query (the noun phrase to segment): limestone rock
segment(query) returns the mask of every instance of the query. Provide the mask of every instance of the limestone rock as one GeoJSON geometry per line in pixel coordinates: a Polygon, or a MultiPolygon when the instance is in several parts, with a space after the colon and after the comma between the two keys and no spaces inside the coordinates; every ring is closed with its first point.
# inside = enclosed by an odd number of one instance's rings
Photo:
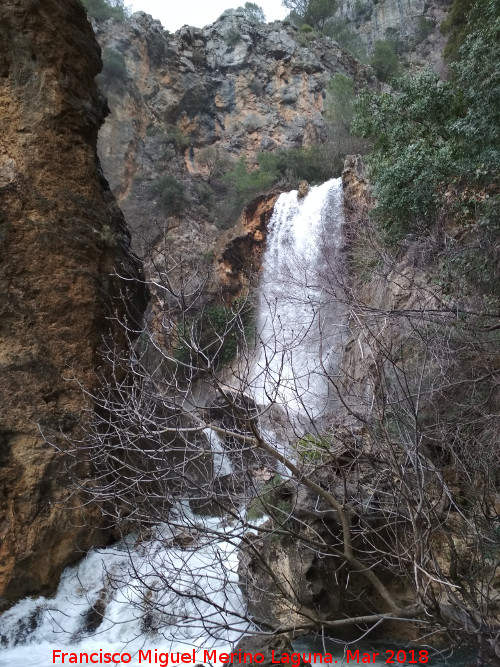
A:
{"type": "MultiPolygon", "coordinates": [[[[240,586],[253,619],[257,626],[274,629],[298,628],[309,623],[311,619],[333,620],[375,613],[386,604],[361,572],[349,568],[337,552],[344,542],[341,521],[337,512],[313,491],[292,480],[276,485],[266,495],[266,508],[270,516],[259,535],[248,533],[239,553],[239,569],[240,586]]],[[[335,461],[338,454],[332,454],[332,458],[317,468],[309,477],[318,485],[342,501],[348,512],[351,504],[363,507],[363,524],[370,534],[369,526],[375,527],[384,540],[388,539],[380,525],[380,515],[372,509],[384,496],[374,484],[374,469],[370,462],[346,473],[347,467],[341,472],[335,461]]],[[[414,593],[400,580],[395,578],[388,564],[379,560],[371,564],[372,569],[396,599],[407,604],[414,593]]],[[[340,449],[344,457],[355,460],[360,447],[366,448],[365,434],[358,432],[345,439],[340,449]]],[[[367,555],[371,551],[370,538],[361,533],[352,533],[352,545],[356,552],[367,555]]],[[[350,629],[338,626],[334,635],[339,639],[349,639],[350,629]]],[[[400,632],[395,625],[389,623],[383,632],[395,633],[400,632]]],[[[412,633],[416,628],[404,628],[402,632],[412,633]]]]}
{"type": "Polygon", "coordinates": [[[374,207],[374,203],[366,173],[365,163],[360,155],[350,155],[346,157],[342,174],[342,182],[344,194],[344,214],[346,224],[343,229],[343,233],[348,239],[352,241],[353,237],[359,233],[361,227],[367,222],[370,210],[374,207]]]}
{"type": "Polygon", "coordinates": [[[298,190],[298,199],[302,199],[306,197],[309,191],[309,185],[306,180],[305,182],[304,180],[299,183],[298,190]]]}
{"type": "Polygon", "coordinates": [[[399,49],[409,61],[416,65],[423,60],[441,74],[446,70],[441,54],[446,40],[438,29],[445,16],[452,0],[408,0],[404,2],[397,0],[380,0],[372,2],[371,0],[340,0],[336,17],[347,22],[348,27],[359,35],[371,53],[376,40],[388,40],[397,43],[399,49]]]}
{"type": "MultiPolygon", "coordinates": [[[[96,507],[83,506],[76,495],[67,504],[67,474],[62,459],[43,437],[63,448],[65,440],[81,436],[78,425],[88,407],[76,382],[92,390],[96,385],[95,369],[104,364],[97,350],[112,327],[111,317],[124,315],[120,289],[126,290],[114,272],[130,279],[140,275],[140,264],[129,248],[130,237],[123,218],[100,171],[96,155],[97,131],[107,109],[93,81],[100,68],[99,48],[78,0],[14,0],[0,5],[0,102],[3,132],[0,141],[0,588],[0,594],[7,603],[27,594],[52,591],[64,566],[80,557],[91,546],[110,539],[96,507]]],[[[145,294],[129,281],[131,322],[144,308],[145,294]]]]}
{"type": "Polygon", "coordinates": [[[296,30],[288,23],[257,24],[248,22],[238,11],[227,11],[213,24],[201,29],[186,26],[174,34],[164,33],[158,23],[141,12],[120,23],[111,21],[94,24],[101,47],[119,51],[124,57],[127,70],[126,77],[121,81],[100,77],[100,84],[107,96],[111,111],[99,136],[99,152],[104,171],[134,233],[137,252],[146,253],[149,244],[160,236],[162,229],[176,227],[171,242],[174,253],[178,245],[185,252],[187,243],[177,240],[187,234],[194,253],[200,254],[212,248],[219,232],[196,206],[200,188],[211,177],[203,160],[205,148],[211,147],[233,162],[243,157],[251,169],[259,152],[305,146],[320,142],[326,137],[326,124],[322,114],[327,84],[336,71],[353,77],[358,85],[375,83],[373,72],[343,50],[331,38],[319,38],[305,47],[299,44],[296,30]],[[186,205],[181,215],[164,213],[153,192],[155,185],[167,173],[172,174],[182,185],[186,194],[186,205]]]}
{"type": "MultiPolygon", "coordinates": [[[[299,522],[297,526],[297,535],[282,537],[272,534],[273,520],[268,521],[263,527],[269,531],[268,535],[248,536],[249,542],[240,552],[239,575],[241,587],[247,601],[248,609],[257,625],[274,628],[300,626],[304,624],[307,618],[318,618],[323,615],[330,619],[339,618],[345,615],[355,615],[363,613],[364,609],[359,597],[363,592],[373,595],[373,591],[367,589],[365,581],[356,573],[349,574],[339,564],[336,558],[328,558],[310,548],[307,539],[319,534],[329,541],[335,535],[340,537],[340,530],[335,521],[318,519],[305,521],[301,512],[302,541],[299,537],[299,522]]],[[[272,502],[281,508],[285,499],[272,502]]]]}
{"type": "Polygon", "coordinates": [[[249,286],[251,277],[259,272],[267,234],[267,225],[272,215],[275,203],[279,195],[274,192],[267,195],[262,195],[253,200],[246,208],[235,227],[227,231],[219,240],[215,249],[215,253],[217,264],[216,271],[219,284],[226,299],[232,299],[244,294],[249,286]]]}

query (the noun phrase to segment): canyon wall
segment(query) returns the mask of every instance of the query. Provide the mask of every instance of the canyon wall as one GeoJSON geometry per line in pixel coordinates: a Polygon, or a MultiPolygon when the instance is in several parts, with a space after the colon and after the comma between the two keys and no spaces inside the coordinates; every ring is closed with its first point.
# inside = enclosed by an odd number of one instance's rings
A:
{"type": "MultiPolygon", "coordinates": [[[[203,186],[210,182],[218,154],[256,166],[257,154],[321,143],[328,132],[323,113],[328,83],[336,72],[352,77],[357,85],[378,86],[372,72],[327,37],[307,40],[289,23],[254,24],[233,9],[205,29],[185,27],[172,36],[148,15],[139,13],[122,22],[110,20],[92,25],[103,50],[105,67],[97,82],[107,96],[111,113],[98,134],[108,107],[94,80],[101,67],[98,45],[78,0],[13,0],[0,8],[0,103],[5,126],[0,142],[0,268],[1,274],[0,373],[0,595],[8,601],[29,593],[52,590],[63,567],[92,545],[109,539],[96,509],[81,506],[76,495],[67,510],[64,465],[46,439],[59,443],[79,437],[78,424],[86,407],[74,378],[92,390],[96,385],[96,369],[103,365],[98,350],[112,326],[111,317],[122,314],[121,284],[114,272],[129,278],[140,275],[139,265],[129,246],[129,234],[114,193],[133,232],[135,248],[144,255],[153,244],[186,255],[220,277],[226,295],[236,296],[247,283],[249,273],[259,265],[274,192],[251,205],[231,230],[223,233],[203,201],[203,186]],[[164,211],[157,184],[166,177],[174,177],[184,189],[183,213],[164,211]],[[96,153],[96,144],[111,191],[102,173],[96,153]]],[[[129,296],[133,317],[145,307],[145,292],[136,287],[129,296]]],[[[392,19],[378,20],[379,32],[391,26],[392,19]]],[[[401,27],[415,9],[410,3],[401,27]]]]}
{"type": "MultiPolygon", "coordinates": [[[[235,164],[242,157],[252,169],[256,164],[258,154],[320,143],[326,138],[327,124],[323,115],[327,85],[334,74],[340,72],[353,78],[357,84],[377,85],[373,73],[329,38],[319,38],[304,45],[300,34],[291,24],[279,22],[268,24],[252,23],[235,10],[229,10],[214,23],[202,29],[186,26],[174,34],[165,33],[160,23],[143,13],[137,13],[123,22],[111,20],[93,23],[105,59],[122,57],[120,73],[100,76],[100,84],[108,97],[111,113],[99,135],[99,153],[105,174],[133,232],[135,248],[145,255],[150,244],[168,231],[170,249],[197,256],[214,248],[221,226],[203,200],[204,186],[211,183],[219,159],[235,164]],[[183,214],[163,211],[157,186],[167,176],[174,176],[184,189],[183,214]]],[[[239,210],[231,223],[236,225],[239,210]]]]}
{"type": "Polygon", "coordinates": [[[336,18],[344,21],[348,28],[359,36],[370,54],[372,53],[377,40],[387,40],[394,44],[398,53],[415,67],[431,66],[441,74],[445,74],[446,70],[441,53],[446,40],[439,30],[440,25],[446,16],[451,0],[340,0],[336,18]]]}
{"type": "MultiPolygon", "coordinates": [[[[128,229],[102,174],[96,154],[97,133],[107,110],[105,101],[94,84],[101,65],[99,49],[81,4],[76,0],[14,0],[0,5],[0,106],[2,121],[0,148],[0,595],[4,604],[21,596],[54,589],[64,565],[82,556],[83,551],[110,538],[97,508],[82,504],[78,493],[68,500],[67,472],[60,457],[46,439],[60,446],[81,435],[79,425],[89,407],[76,382],[91,390],[97,386],[97,371],[104,365],[98,351],[105,336],[118,327],[110,318],[126,315],[121,293],[126,291],[115,272],[129,279],[141,276],[140,263],[130,250],[128,229]]],[[[145,306],[145,290],[130,280],[127,284],[129,302],[128,318],[134,320],[145,306]]]]}

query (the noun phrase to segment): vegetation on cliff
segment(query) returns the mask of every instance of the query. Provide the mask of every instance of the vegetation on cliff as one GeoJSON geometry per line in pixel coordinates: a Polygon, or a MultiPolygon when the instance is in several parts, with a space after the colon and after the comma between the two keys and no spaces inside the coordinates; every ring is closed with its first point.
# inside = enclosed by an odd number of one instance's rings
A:
{"type": "Polygon", "coordinates": [[[305,25],[322,30],[327,22],[335,13],[338,8],[338,4],[337,0],[283,0],[282,5],[291,10],[289,18],[303,26],[305,25]]]}
{"type": "MultiPolygon", "coordinates": [[[[257,168],[250,168],[243,157],[234,162],[212,146],[201,152],[199,161],[209,172],[209,178],[197,186],[196,193],[203,212],[212,219],[219,229],[227,229],[235,225],[244,207],[260,194],[274,187],[297,187],[300,181],[305,180],[311,184],[318,184],[340,174],[346,149],[345,145],[331,141],[322,145],[315,145],[305,148],[280,149],[274,152],[260,152],[257,157],[257,168]]],[[[350,139],[351,146],[354,140],[350,139]]]]}
{"type": "Polygon", "coordinates": [[[245,16],[248,21],[253,22],[265,22],[266,18],[263,10],[260,6],[255,3],[246,1],[244,6],[238,7],[238,11],[241,11],[245,16]]]}
{"type": "Polygon", "coordinates": [[[497,64],[500,58],[500,6],[497,0],[478,0],[469,12],[467,26],[456,61],[451,65],[452,77],[445,83],[429,70],[400,79],[398,93],[363,94],[358,102],[354,129],[375,142],[374,148],[368,160],[377,205],[373,213],[389,241],[397,241],[407,234],[422,235],[441,232],[448,218],[469,234],[473,231],[493,243],[500,232],[500,205],[497,179],[500,171],[500,139],[498,133],[500,122],[500,72],[497,64]]]}

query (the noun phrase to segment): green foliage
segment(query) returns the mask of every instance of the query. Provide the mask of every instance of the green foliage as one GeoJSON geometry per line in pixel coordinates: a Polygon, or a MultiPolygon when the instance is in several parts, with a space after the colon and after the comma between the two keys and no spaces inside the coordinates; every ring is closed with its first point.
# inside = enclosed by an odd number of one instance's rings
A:
{"type": "Polygon", "coordinates": [[[291,498],[291,491],[286,483],[278,473],[272,479],[265,483],[260,491],[251,503],[247,511],[247,521],[254,521],[268,514],[279,522],[285,520],[290,513],[292,507],[291,498]]]}
{"type": "Polygon", "coordinates": [[[168,145],[172,145],[176,154],[176,155],[183,154],[185,150],[189,147],[190,141],[189,137],[184,134],[181,129],[177,126],[173,126],[169,128],[165,135],[164,142],[168,145]]]}
{"type": "Polygon", "coordinates": [[[373,57],[370,60],[370,64],[374,70],[377,77],[381,81],[386,82],[390,79],[398,74],[400,70],[399,62],[397,56],[394,46],[390,42],[382,40],[375,41],[373,57]]]}
{"type": "Polygon", "coordinates": [[[500,195],[496,195],[483,200],[478,206],[478,217],[480,226],[488,232],[496,234],[500,234],[500,195]]]}
{"type": "Polygon", "coordinates": [[[214,194],[213,190],[207,182],[202,182],[197,184],[195,189],[199,197],[200,204],[206,207],[211,207],[214,203],[214,194]]]}
{"type": "Polygon", "coordinates": [[[335,16],[338,6],[337,0],[306,0],[296,1],[282,1],[282,4],[292,10],[287,18],[300,28],[300,33],[297,38],[299,45],[307,47],[309,43],[318,33],[332,38],[362,62],[367,62],[367,52],[363,41],[357,33],[350,29],[348,22],[344,19],[335,16]]]}
{"type": "Polygon", "coordinates": [[[234,27],[230,27],[225,36],[225,42],[229,47],[233,47],[240,41],[241,35],[238,29],[234,27]]]}
{"type": "Polygon", "coordinates": [[[477,0],[469,15],[469,23],[460,52],[458,61],[451,66],[457,91],[461,96],[465,112],[457,117],[453,128],[460,136],[464,143],[464,156],[467,151],[467,163],[461,168],[470,170],[480,183],[489,183],[496,179],[500,170],[500,91],[500,0],[477,0]],[[468,147],[472,147],[472,156],[468,147]]]}
{"type": "Polygon", "coordinates": [[[325,117],[336,125],[343,127],[349,133],[354,114],[354,106],[356,94],[353,79],[337,72],[330,81],[327,88],[327,95],[325,103],[325,117]]]}
{"type": "Polygon", "coordinates": [[[217,226],[221,229],[227,229],[233,226],[237,221],[246,204],[259,194],[270,189],[276,181],[277,174],[274,155],[267,153],[262,153],[259,157],[259,168],[255,170],[248,170],[245,160],[241,158],[217,178],[213,182],[213,186],[218,196],[219,202],[217,206],[217,226]]]}
{"type": "Polygon", "coordinates": [[[346,20],[339,18],[333,18],[327,22],[323,29],[323,34],[331,37],[339,43],[342,47],[353,55],[362,62],[367,62],[368,58],[366,48],[362,40],[358,34],[349,28],[349,24],[346,20]]]}
{"type": "Polygon", "coordinates": [[[298,17],[304,17],[307,10],[309,4],[309,0],[282,0],[282,5],[291,11],[291,14],[295,14],[298,17]]]}
{"type": "Polygon", "coordinates": [[[355,9],[354,18],[357,27],[359,27],[361,23],[368,21],[371,17],[373,9],[372,3],[368,0],[367,2],[362,0],[356,0],[354,8],[355,9]]]}
{"type": "Polygon", "coordinates": [[[320,437],[310,434],[306,434],[297,442],[295,446],[300,459],[304,463],[309,463],[318,464],[323,462],[330,448],[330,443],[328,439],[320,437]]]}
{"type": "Polygon", "coordinates": [[[103,49],[102,55],[103,67],[101,75],[108,84],[115,83],[123,83],[127,81],[128,77],[128,73],[125,60],[122,54],[115,50],[107,47],[103,49]]]}
{"type": "Polygon", "coordinates": [[[321,30],[325,27],[326,23],[334,14],[338,8],[338,4],[337,0],[283,0],[282,5],[291,10],[289,17],[294,23],[300,27],[306,24],[316,29],[321,30]]]}
{"type": "Polygon", "coordinates": [[[496,246],[500,232],[497,228],[496,232],[474,233],[460,244],[454,244],[450,246],[441,254],[440,259],[436,272],[436,279],[443,293],[450,295],[459,301],[471,294],[471,285],[475,296],[479,296],[489,312],[498,312],[500,307],[500,274],[496,246]]]}
{"type": "Polygon", "coordinates": [[[378,203],[375,213],[389,240],[395,241],[408,233],[424,234],[436,223],[438,211],[443,209],[461,225],[496,230],[499,217],[497,179],[500,168],[500,137],[498,131],[500,124],[500,0],[476,0],[469,17],[458,59],[452,66],[453,78],[448,82],[441,82],[435,74],[425,71],[413,76],[403,77],[399,83],[401,89],[395,94],[363,94],[356,105],[355,129],[376,142],[369,160],[370,173],[378,203]]]}
{"type": "Polygon", "coordinates": [[[255,3],[251,2],[246,2],[243,7],[238,7],[238,11],[240,11],[245,14],[246,19],[250,22],[257,23],[265,23],[266,19],[265,13],[261,7],[255,3]]]}
{"type": "Polygon", "coordinates": [[[307,180],[310,184],[320,183],[332,177],[333,168],[327,159],[327,150],[324,146],[316,145],[307,148],[285,149],[273,153],[265,152],[258,155],[259,169],[251,171],[247,170],[244,159],[240,159],[232,170],[226,173],[223,178],[240,202],[247,202],[261,192],[267,190],[280,180],[296,186],[300,180],[307,180]]]}
{"type": "Polygon", "coordinates": [[[307,148],[285,149],[277,152],[275,156],[277,173],[281,179],[292,185],[297,185],[301,180],[305,180],[312,184],[316,184],[321,183],[339,174],[339,166],[336,162],[334,153],[332,156],[331,146],[323,145],[315,145],[307,148]]]}
{"type": "Polygon", "coordinates": [[[111,18],[118,21],[122,21],[126,16],[126,9],[125,11],[123,0],[81,0],[83,5],[87,11],[88,15],[94,19],[99,21],[109,19],[111,18]]]}
{"type": "Polygon", "coordinates": [[[400,89],[397,94],[384,93],[380,95],[364,92],[356,102],[356,116],[352,127],[362,135],[375,140],[374,150],[369,158],[370,176],[374,184],[374,192],[378,202],[376,215],[390,239],[396,240],[410,231],[422,232],[430,228],[438,203],[436,196],[437,184],[450,174],[451,164],[450,146],[445,140],[449,134],[451,121],[454,117],[458,101],[450,84],[440,81],[434,73],[425,71],[414,76],[403,77],[400,81],[400,89]]]}
{"type": "Polygon", "coordinates": [[[338,7],[338,3],[337,0],[309,0],[308,6],[305,14],[303,18],[306,24],[308,24],[320,30],[324,28],[326,22],[336,11],[338,7]]]}
{"type": "Polygon", "coordinates": [[[220,225],[223,229],[229,227],[236,223],[238,217],[245,205],[258,194],[267,190],[273,185],[276,179],[276,173],[272,161],[267,161],[263,153],[261,157],[262,164],[258,170],[248,171],[244,158],[240,158],[233,168],[232,168],[223,175],[222,180],[227,189],[226,209],[224,217],[220,225]]]}
{"type": "Polygon", "coordinates": [[[316,33],[313,29],[310,31],[306,29],[303,33],[301,27],[301,31],[295,38],[298,44],[303,47],[308,48],[310,44],[316,37],[316,33]]]}
{"type": "Polygon", "coordinates": [[[197,160],[204,169],[207,180],[196,188],[199,199],[199,205],[203,207],[203,215],[214,222],[221,229],[228,229],[236,223],[245,206],[258,195],[267,191],[279,182],[296,187],[301,180],[306,180],[312,184],[321,183],[341,173],[344,160],[337,147],[331,142],[324,145],[317,145],[306,148],[282,149],[274,153],[266,151],[258,155],[258,169],[248,169],[244,158],[231,163],[228,158],[227,153],[213,146],[204,149],[198,153],[197,160]]]}
{"type": "Polygon", "coordinates": [[[159,66],[163,60],[165,56],[167,43],[166,38],[168,34],[167,32],[150,32],[146,34],[146,39],[148,54],[150,61],[154,66],[159,66]]]}
{"type": "Polygon", "coordinates": [[[465,38],[468,24],[467,17],[474,3],[474,0],[454,0],[448,12],[448,16],[443,22],[440,27],[441,33],[448,37],[443,53],[446,61],[451,62],[457,59],[460,48],[465,38]]]}
{"type": "Polygon", "coordinates": [[[434,29],[435,25],[433,21],[429,19],[424,16],[419,16],[418,21],[416,32],[416,37],[417,43],[421,43],[431,35],[434,29]]]}
{"type": "Polygon", "coordinates": [[[353,79],[337,72],[328,84],[324,110],[324,117],[329,121],[328,130],[328,141],[325,145],[324,151],[331,154],[325,156],[325,163],[332,167],[332,173],[341,173],[346,155],[357,154],[365,154],[369,144],[361,137],[351,132],[351,127],[354,113],[356,94],[353,79]]]}
{"type": "Polygon", "coordinates": [[[159,205],[166,214],[177,214],[181,212],[185,203],[185,198],[184,187],[172,174],[165,174],[153,188],[153,192],[157,196],[159,205]]]}
{"type": "Polygon", "coordinates": [[[391,46],[398,57],[405,51],[409,49],[409,43],[405,40],[401,39],[401,35],[399,30],[394,27],[388,27],[385,31],[385,41],[391,46]]]}
{"type": "MultiPolygon", "coordinates": [[[[214,165],[209,182],[217,202],[215,207],[217,215],[216,225],[221,229],[228,229],[234,225],[246,205],[259,194],[267,191],[280,181],[294,187],[302,180],[307,180],[310,184],[320,183],[340,173],[342,166],[340,158],[336,151],[332,153],[332,145],[318,145],[307,148],[283,149],[275,153],[263,152],[258,157],[258,169],[249,170],[243,157],[229,168],[217,171],[214,165]]],[[[208,169],[213,163],[211,153],[206,156],[208,169]]]]}
{"type": "Polygon", "coordinates": [[[174,342],[174,358],[184,367],[194,367],[198,369],[208,368],[217,369],[233,360],[236,355],[239,344],[252,339],[255,315],[253,305],[248,301],[236,300],[231,306],[217,305],[211,305],[204,308],[202,312],[192,316],[187,316],[178,324],[174,342]]]}

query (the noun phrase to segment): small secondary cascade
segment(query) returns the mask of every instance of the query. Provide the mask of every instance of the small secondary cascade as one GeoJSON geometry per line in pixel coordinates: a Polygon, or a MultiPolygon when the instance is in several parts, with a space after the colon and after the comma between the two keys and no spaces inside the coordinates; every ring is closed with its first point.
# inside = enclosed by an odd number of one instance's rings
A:
{"type": "Polygon", "coordinates": [[[0,617],[0,667],[47,667],[52,664],[53,650],[93,653],[105,652],[128,653],[132,659],[128,664],[138,665],[139,650],[159,649],[173,653],[196,652],[197,660],[201,660],[205,649],[227,650],[248,628],[237,576],[238,555],[237,542],[224,538],[224,529],[218,517],[199,517],[184,507],[170,520],[192,530],[199,529],[203,534],[195,548],[186,549],[175,545],[175,534],[169,525],[157,526],[153,538],[135,545],[133,536],[109,548],[92,550],[79,564],[65,569],[55,598],[25,598],[0,617]],[[159,585],[158,573],[171,572],[175,578],[171,591],[159,585]],[[153,594],[157,611],[147,603],[153,594]]]}
{"type": "MultiPolygon", "coordinates": [[[[77,565],[64,569],[55,598],[25,598],[0,616],[0,667],[47,667],[52,664],[53,651],[99,654],[107,652],[129,654],[132,666],[139,665],[139,649],[183,654],[195,650],[197,661],[201,661],[205,650],[227,651],[249,627],[238,582],[238,529],[216,517],[198,515],[190,509],[188,500],[183,500],[170,514],[169,523],[156,526],[146,541],[137,541],[133,534],[111,547],[92,550],[77,565]],[[172,589],[165,589],[161,579],[167,573],[172,573],[172,589]],[[195,537],[193,546],[182,546],[182,540],[186,535],[195,537]]],[[[205,434],[212,448],[214,478],[222,478],[234,472],[229,456],[217,434],[207,427],[205,434]]],[[[242,524],[239,534],[247,532],[242,524]]]]}
{"type": "Polygon", "coordinates": [[[318,418],[324,411],[328,402],[328,389],[326,375],[333,362],[332,354],[342,330],[340,309],[332,295],[332,283],[339,270],[338,251],[341,241],[341,229],[343,222],[343,195],[341,178],[337,178],[310,189],[306,197],[300,200],[296,190],[280,195],[270,222],[261,280],[257,323],[258,341],[252,381],[256,402],[265,404],[275,400],[292,414],[318,418]]]}

